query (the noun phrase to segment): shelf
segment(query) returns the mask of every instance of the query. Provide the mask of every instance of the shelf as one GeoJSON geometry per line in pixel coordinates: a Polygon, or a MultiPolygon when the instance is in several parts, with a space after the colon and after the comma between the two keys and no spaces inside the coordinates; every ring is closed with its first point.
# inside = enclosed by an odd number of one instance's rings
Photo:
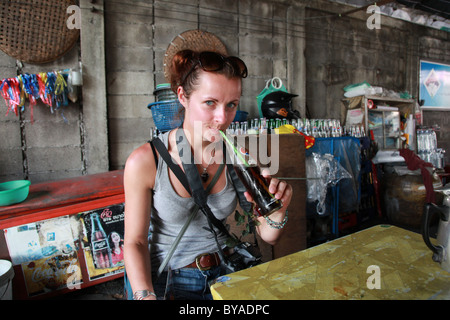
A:
{"type": "Polygon", "coordinates": [[[401,137],[402,133],[401,129],[402,125],[401,118],[401,114],[413,114],[415,107],[415,100],[371,95],[366,95],[350,98],[346,98],[342,100],[341,112],[341,116],[345,116],[345,120],[344,124],[347,125],[347,119],[353,122],[349,125],[358,125],[364,127],[364,131],[370,138],[372,130],[372,136],[378,144],[379,150],[392,150],[404,147],[401,137]],[[351,112],[357,116],[351,116],[349,112],[354,110],[359,112],[351,112]],[[375,107],[370,109],[372,102],[375,107]],[[380,109],[375,108],[380,104],[380,109]]]}
{"type": "Polygon", "coordinates": [[[381,101],[393,102],[400,103],[413,103],[416,101],[413,99],[406,99],[390,97],[385,97],[370,95],[365,95],[367,96],[363,96],[367,99],[381,101]]]}

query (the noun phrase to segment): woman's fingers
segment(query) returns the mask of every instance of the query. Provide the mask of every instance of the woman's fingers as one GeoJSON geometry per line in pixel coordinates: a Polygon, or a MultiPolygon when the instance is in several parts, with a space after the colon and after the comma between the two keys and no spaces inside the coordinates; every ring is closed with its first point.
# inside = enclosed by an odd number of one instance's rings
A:
{"type": "Polygon", "coordinates": [[[262,169],[261,171],[261,175],[268,181],[269,185],[269,192],[270,192],[276,197],[274,198],[280,199],[283,203],[284,204],[288,204],[289,203],[292,196],[292,187],[286,181],[277,179],[278,178],[271,177],[270,172],[268,169],[262,169]]]}

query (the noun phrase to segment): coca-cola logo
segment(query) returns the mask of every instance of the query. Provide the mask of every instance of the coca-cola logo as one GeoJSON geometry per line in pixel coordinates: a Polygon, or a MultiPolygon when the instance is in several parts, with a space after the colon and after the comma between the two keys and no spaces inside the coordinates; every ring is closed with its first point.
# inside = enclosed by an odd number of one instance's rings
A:
{"type": "MultiPolygon", "coordinates": [[[[67,261],[60,262],[60,267],[58,268],[46,267],[38,267],[34,269],[31,278],[32,281],[36,283],[47,279],[55,277],[56,278],[61,278],[68,274],[68,270],[70,266],[76,265],[77,261],[76,259],[71,259],[67,261]]],[[[50,262],[49,265],[50,267],[50,262]]]]}
{"type": "Polygon", "coordinates": [[[102,239],[100,240],[91,242],[93,252],[94,251],[96,251],[101,250],[105,248],[107,248],[107,243],[106,239],[102,239]]]}

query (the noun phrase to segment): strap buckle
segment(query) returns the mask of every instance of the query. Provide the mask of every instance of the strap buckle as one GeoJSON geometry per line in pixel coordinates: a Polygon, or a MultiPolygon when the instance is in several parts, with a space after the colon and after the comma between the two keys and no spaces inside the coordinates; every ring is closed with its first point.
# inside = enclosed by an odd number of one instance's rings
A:
{"type": "Polygon", "coordinates": [[[212,268],[211,267],[211,266],[202,267],[200,263],[201,258],[205,256],[208,256],[209,254],[210,253],[199,254],[195,259],[195,262],[198,269],[202,271],[206,271],[212,268]]]}

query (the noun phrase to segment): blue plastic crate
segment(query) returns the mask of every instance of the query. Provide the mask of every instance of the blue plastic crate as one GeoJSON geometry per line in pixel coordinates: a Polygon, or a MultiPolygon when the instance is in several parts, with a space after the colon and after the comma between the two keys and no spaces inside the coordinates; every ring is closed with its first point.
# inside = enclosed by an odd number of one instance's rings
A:
{"type": "Polygon", "coordinates": [[[181,111],[183,107],[178,100],[173,100],[169,101],[161,101],[150,103],[148,106],[152,113],[154,123],[158,130],[162,132],[168,131],[177,127],[180,126],[183,120],[181,115],[181,111]]]}

